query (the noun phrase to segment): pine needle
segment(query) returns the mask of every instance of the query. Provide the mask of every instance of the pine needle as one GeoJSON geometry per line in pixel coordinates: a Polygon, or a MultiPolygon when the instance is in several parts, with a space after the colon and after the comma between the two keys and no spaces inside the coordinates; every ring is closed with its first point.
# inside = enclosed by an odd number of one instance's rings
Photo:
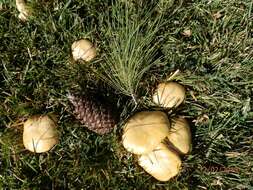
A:
{"type": "Polygon", "coordinates": [[[131,8],[131,7],[117,3],[112,7],[112,11],[109,18],[113,18],[108,23],[107,36],[109,36],[108,41],[107,53],[105,57],[105,63],[102,64],[102,69],[103,71],[102,78],[118,91],[126,95],[131,96],[135,102],[138,95],[139,82],[143,79],[143,76],[150,68],[160,60],[155,58],[157,55],[157,48],[160,41],[155,41],[157,33],[161,26],[159,17],[152,21],[152,10],[143,16],[141,10],[131,8]]]}

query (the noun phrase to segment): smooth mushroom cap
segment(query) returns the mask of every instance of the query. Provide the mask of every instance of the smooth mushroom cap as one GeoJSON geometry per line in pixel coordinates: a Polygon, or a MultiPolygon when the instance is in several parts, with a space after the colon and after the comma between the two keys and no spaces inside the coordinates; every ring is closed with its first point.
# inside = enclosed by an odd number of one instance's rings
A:
{"type": "Polygon", "coordinates": [[[163,83],[159,84],[153,96],[153,102],[163,107],[168,108],[178,107],[184,100],[185,98],[185,88],[181,85],[175,82],[166,82],[168,83],[163,83]]]}
{"type": "Polygon", "coordinates": [[[168,135],[169,131],[170,123],[168,119],[166,114],[160,111],[145,111],[137,113],[128,120],[124,127],[123,137],[122,138],[123,142],[123,146],[130,152],[136,154],[144,154],[151,151],[168,135]]]}
{"type": "Polygon", "coordinates": [[[138,162],[141,167],[148,173],[158,180],[163,181],[167,181],[178,174],[180,170],[181,164],[181,160],[179,156],[174,152],[168,149],[168,147],[162,143],[160,143],[152,152],[140,156],[138,162]]]}
{"type": "Polygon", "coordinates": [[[95,58],[96,54],[96,50],[94,46],[89,40],[85,39],[81,39],[81,40],[76,41],[72,44],[71,48],[72,50],[72,54],[75,61],[81,59],[88,62],[95,58]]]}
{"type": "Polygon", "coordinates": [[[57,126],[53,119],[46,115],[47,116],[34,116],[28,119],[24,124],[23,139],[23,143],[26,149],[27,149],[32,152],[40,153],[45,152],[51,149],[54,145],[58,143],[59,137],[57,130],[57,126]]]}
{"type": "Polygon", "coordinates": [[[181,153],[185,154],[189,153],[189,152],[191,148],[191,133],[189,125],[186,119],[182,118],[175,118],[174,120],[173,118],[171,125],[171,129],[168,136],[169,141],[174,145],[176,149],[180,151],[181,153]]]}

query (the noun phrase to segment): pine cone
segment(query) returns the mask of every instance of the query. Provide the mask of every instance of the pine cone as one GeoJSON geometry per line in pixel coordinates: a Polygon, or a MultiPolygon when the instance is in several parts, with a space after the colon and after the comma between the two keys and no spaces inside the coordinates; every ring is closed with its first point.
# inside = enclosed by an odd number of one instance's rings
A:
{"type": "Polygon", "coordinates": [[[71,103],[73,104],[74,108],[74,114],[76,118],[77,119],[90,130],[95,132],[101,135],[111,132],[116,124],[116,116],[115,118],[112,112],[112,110],[108,105],[102,104],[102,102],[92,96],[83,96],[70,94],[68,97],[71,103]]]}

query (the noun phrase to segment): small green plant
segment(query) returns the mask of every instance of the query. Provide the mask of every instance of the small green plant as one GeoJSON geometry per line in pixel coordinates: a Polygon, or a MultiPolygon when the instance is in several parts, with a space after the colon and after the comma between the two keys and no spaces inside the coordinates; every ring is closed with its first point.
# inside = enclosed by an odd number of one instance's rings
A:
{"type": "Polygon", "coordinates": [[[157,63],[160,60],[156,58],[159,41],[156,41],[157,33],[161,26],[160,20],[161,16],[156,17],[156,19],[152,19],[152,14],[155,10],[151,10],[143,14],[139,7],[135,9],[130,6],[118,3],[112,6],[112,10],[109,17],[111,19],[107,27],[106,33],[108,41],[108,45],[105,57],[105,63],[101,63],[102,69],[102,78],[110,84],[114,88],[124,94],[132,97],[135,102],[138,95],[139,84],[145,72],[149,70],[151,66],[157,63]]]}

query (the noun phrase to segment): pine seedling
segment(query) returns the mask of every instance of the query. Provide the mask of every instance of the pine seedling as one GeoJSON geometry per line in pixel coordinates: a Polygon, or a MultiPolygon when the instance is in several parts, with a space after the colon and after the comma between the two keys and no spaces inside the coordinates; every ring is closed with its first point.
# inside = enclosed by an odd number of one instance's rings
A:
{"type": "Polygon", "coordinates": [[[157,33],[161,26],[160,20],[161,16],[155,19],[152,19],[153,10],[145,11],[135,7],[125,4],[125,5],[117,3],[112,6],[112,10],[109,16],[107,28],[105,30],[108,42],[105,58],[105,63],[101,63],[102,71],[102,78],[114,88],[121,93],[131,97],[137,104],[136,98],[138,97],[139,89],[139,84],[146,72],[155,64],[159,61],[157,51],[159,43],[157,39],[157,33]]]}

